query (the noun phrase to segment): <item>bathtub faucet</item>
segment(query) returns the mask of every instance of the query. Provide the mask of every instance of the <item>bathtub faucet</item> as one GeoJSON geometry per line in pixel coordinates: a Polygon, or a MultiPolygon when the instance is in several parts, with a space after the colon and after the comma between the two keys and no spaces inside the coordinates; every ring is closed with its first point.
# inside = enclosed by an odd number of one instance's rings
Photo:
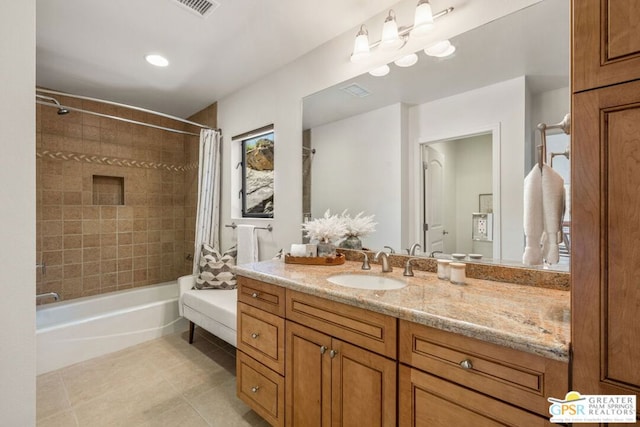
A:
{"type": "Polygon", "coordinates": [[[58,293],[56,292],[47,292],[49,293],[37,294],[36,297],[36,301],[37,301],[48,298],[53,298],[55,302],[60,300],[60,297],[58,293]]]}

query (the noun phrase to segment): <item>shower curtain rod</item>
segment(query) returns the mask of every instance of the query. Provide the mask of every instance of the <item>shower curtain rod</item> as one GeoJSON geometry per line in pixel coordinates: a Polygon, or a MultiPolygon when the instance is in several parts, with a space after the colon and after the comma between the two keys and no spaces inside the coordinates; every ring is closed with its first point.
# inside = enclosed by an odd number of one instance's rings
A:
{"type": "MultiPolygon", "coordinates": [[[[78,99],[96,102],[130,109],[170,119],[205,129],[212,129],[220,132],[220,129],[207,126],[178,117],[155,111],[143,108],[115,102],[89,97],[77,95],[46,89],[36,89],[36,96],[38,92],[68,97],[78,99]]],[[[191,132],[160,126],[112,115],[90,111],[79,108],[58,104],[36,100],[36,103],[53,107],[66,109],[70,111],[74,111],[125,122],[154,128],[171,132],[195,136],[199,136],[199,134],[191,132]]]]}

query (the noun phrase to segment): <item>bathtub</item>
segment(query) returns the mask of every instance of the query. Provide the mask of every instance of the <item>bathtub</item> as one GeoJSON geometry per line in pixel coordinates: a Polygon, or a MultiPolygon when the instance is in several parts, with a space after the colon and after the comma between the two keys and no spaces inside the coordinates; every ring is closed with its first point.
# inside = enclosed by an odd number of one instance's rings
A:
{"type": "Polygon", "coordinates": [[[37,306],[36,311],[36,346],[37,374],[41,374],[92,358],[123,349],[130,346],[168,334],[186,330],[189,322],[178,315],[178,301],[179,295],[177,281],[154,285],[37,306]]]}

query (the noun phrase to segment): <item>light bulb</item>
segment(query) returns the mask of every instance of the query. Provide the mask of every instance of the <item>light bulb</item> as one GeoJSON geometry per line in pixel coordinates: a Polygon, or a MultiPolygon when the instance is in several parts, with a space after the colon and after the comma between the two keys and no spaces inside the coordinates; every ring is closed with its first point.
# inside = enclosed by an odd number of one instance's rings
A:
{"type": "Polygon", "coordinates": [[[398,27],[395,18],[395,13],[391,9],[388,15],[384,22],[382,32],[382,36],[380,44],[381,49],[386,50],[392,50],[397,49],[403,45],[403,41],[400,38],[398,32],[398,27]]]}
{"type": "Polygon", "coordinates": [[[355,39],[353,52],[350,58],[351,62],[359,62],[367,58],[370,54],[369,42],[368,37],[368,32],[365,27],[366,26],[362,25],[355,39]]]}
{"type": "Polygon", "coordinates": [[[431,7],[428,0],[420,0],[417,5],[415,15],[414,22],[414,26],[411,32],[411,36],[421,37],[427,35],[433,26],[434,21],[431,7]]]}
{"type": "Polygon", "coordinates": [[[456,49],[450,42],[449,40],[443,40],[445,41],[440,41],[424,49],[424,51],[427,55],[435,57],[445,57],[450,55],[454,53],[456,49]]]}
{"type": "Polygon", "coordinates": [[[387,75],[390,71],[390,70],[389,66],[385,64],[370,71],[369,72],[370,75],[377,77],[381,77],[387,75]]]}
{"type": "Polygon", "coordinates": [[[415,53],[411,53],[394,61],[395,64],[400,67],[409,67],[417,63],[418,59],[418,57],[415,53]]]}

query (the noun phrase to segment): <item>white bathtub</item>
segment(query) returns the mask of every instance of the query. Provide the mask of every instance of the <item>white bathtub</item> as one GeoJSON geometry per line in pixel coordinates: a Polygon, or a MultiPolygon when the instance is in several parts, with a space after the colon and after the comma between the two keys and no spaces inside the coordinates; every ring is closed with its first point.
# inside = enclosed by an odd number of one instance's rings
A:
{"type": "Polygon", "coordinates": [[[159,337],[163,335],[186,330],[189,322],[178,315],[178,289],[177,282],[166,282],[160,284],[76,299],[38,306],[36,313],[36,340],[37,374],[41,374],[159,337]]]}

